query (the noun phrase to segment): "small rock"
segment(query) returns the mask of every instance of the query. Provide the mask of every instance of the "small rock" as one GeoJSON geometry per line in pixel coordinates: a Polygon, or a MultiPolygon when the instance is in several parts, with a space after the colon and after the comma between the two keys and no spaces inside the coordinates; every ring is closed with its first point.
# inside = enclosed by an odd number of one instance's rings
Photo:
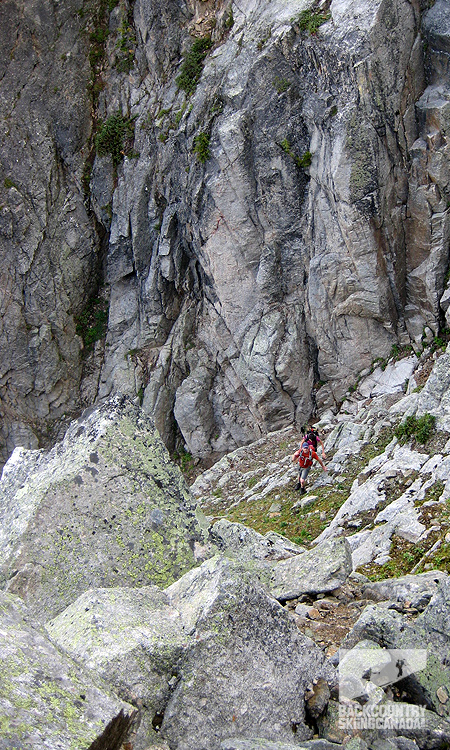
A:
{"type": "Polygon", "coordinates": [[[440,686],[436,692],[436,694],[440,702],[440,703],[444,704],[447,703],[449,697],[446,689],[444,686],[440,686]]]}
{"type": "Polygon", "coordinates": [[[301,617],[306,617],[311,607],[305,604],[299,603],[295,608],[295,613],[301,617]]]}
{"type": "Polygon", "coordinates": [[[308,609],[307,613],[307,617],[310,619],[314,620],[318,620],[322,618],[322,616],[318,609],[314,607],[312,607],[308,609]]]}
{"type": "Polygon", "coordinates": [[[281,503],[280,503],[276,502],[278,503],[273,503],[269,509],[269,514],[279,514],[281,510],[281,503]]]}
{"type": "Polygon", "coordinates": [[[316,719],[324,713],[330,699],[330,689],[325,679],[319,678],[313,687],[312,694],[307,698],[306,705],[307,711],[312,718],[316,719]]]}
{"type": "Polygon", "coordinates": [[[319,599],[315,601],[316,607],[320,610],[324,609],[326,610],[330,610],[335,608],[339,606],[339,602],[337,600],[333,600],[329,598],[322,598],[324,599],[319,599]]]}
{"type": "Polygon", "coordinates": [[[312,505],[313,505],[317,498],[318,497],[313,495],[305,498],[301,501],[301,507],[304,508],[308,507],[312,505]]]}

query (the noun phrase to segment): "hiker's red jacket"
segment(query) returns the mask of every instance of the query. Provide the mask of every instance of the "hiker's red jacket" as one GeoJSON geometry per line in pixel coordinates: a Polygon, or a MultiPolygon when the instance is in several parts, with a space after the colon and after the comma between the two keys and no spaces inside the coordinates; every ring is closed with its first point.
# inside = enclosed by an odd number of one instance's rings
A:
{"type": "Polygon", "coordinates": [[[297,450],[294,454],[294,460],[298,460],[300,468],[306,468],[312,465],[313,460],[317,460],[320,464],[321,462],[318,455],[315,450],[311,447],[310,455],[312,460],[311,463],[308,463],[302,466],[300,460],[301,453],[302,449],[301,448],[297,450]]]}

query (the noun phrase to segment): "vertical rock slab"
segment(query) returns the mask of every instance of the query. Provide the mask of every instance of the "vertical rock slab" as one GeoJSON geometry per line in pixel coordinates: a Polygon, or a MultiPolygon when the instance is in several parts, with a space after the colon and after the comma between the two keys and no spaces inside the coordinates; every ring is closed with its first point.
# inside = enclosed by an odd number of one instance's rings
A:
{"type": "Polygon", "coordinates": [[[108,693],[104,685],[95,682],[94,677],[61,652],[50,640],[47,635],[30,616],[25,605],[19,598],[2,592],[0,596],[0,655],[2,666],[0,673],[0,750],[27,749],[44,750],[50,747],[56,750],[120,750],[130,733],[137,712],[134,708],[108,693]]]}
{"type": "Polygon", "coordinates": [[[196,508],[180,471],[173,464],[151,420],[126,398],[118,397],[72,423],[63,441],[48,453],[35,451],[14,453],[4,470],[0,485],[0,582],[9,592],[19,594],[28,604],[32,612],[47,620],[59,613],[87,589],[102,586],[136,586],[154,583],[166,586],[195,565],[194,545],[202,540],[202,532],[196,513],[196,508]]]}
{"type": "Polygon", "coordinates": [[[54,3],[49,0],[7,0],[0,5],[0,306],[2,321],[0,332],[0,379],[2,391],[2,408],[0,430],[0,461],[2,465],[15,446],[35,448],[56,420],[79,408],[79,389],[82,367],[81,355],[82,341],[76,334],[76,317],[83,311],[87,298],[96,290],[99,242],[93,217],[85,201],[83,175],[91,130],[91,105],[89,90],[88,36],[83,33],[82,2],[76,0],[54,3]]]}

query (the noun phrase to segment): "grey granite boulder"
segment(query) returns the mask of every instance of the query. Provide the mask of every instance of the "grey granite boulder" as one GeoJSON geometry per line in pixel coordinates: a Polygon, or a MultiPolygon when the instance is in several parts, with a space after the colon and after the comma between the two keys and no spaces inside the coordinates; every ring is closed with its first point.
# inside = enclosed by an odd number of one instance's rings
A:
{"type": "Polygon", "coordinates": [[[145,585],[151,582],[166,586],[196,564],[194,551],[203,538],[195,505],[180,471],[173,464],[150,419],[126,398],[117,397],[72,423],[62,442],[49,452],[23,451],[14,454],[6,465],[0,484],[0,582],[10,592],[19,594],[42,619],[49,619],[64,609],[84,591],[92,587],[145,585]]]}
{"type": "Polygon", "coordinates": [[[271,594],[280,600],[286,600],[293,599],[303,594],[309,593],[313,594],[330,592],[338,588],[345,582],[352,570],[352,562],[350,546],[346,538],[342,537],[335,540],[325,541],[308,551],[289,559],[278,562],[274,567],[270,583],[271,594]]]}
{"type": "Polygon", "coordinates": [[[428,606],[423,613],[418,619],[418,622],[426,628],[431,633],[436,633],[450,639],[450,579],[447,577],[442,579],[428,606]]]}
{"type": "Polygon", "coordinates": [[[159,737],[154,728],[158,726],[169,696],[176,665],[186,641],[179,612],[169,605],[167,596],[154,585],[138,589],[122,588],[91,590],[82,595],[63,612],[47,624],[46,628],[51,638],[74,658],[100,676],[126,700],[131,701],[140,708],[140,725],[133,743],[134,750],[143,750],[159,737]]]}
{"type": "Polygon", "coordinates": [[[418,395],[417,416],[429,413],[437,417],[437,428],[450,432],[450,346],[448,346],[445,353],[438,358],[428,379],[424,387],[418,395]]]}
{"type": "Polygon", "coordinates": [[[0,657],[2,666],[0,672],[0,750],[26,749],[39,750],[86,750],[91,747],[97,750],[119,750],[132,733],[136,709],[120,700],[90,673],[79,666],[52,643],[43,629],[31,617],[24,603],[16,596],[0,592],[0,657]]]}
{"type": "Polygon", "coordinates": [[[407,575],[401,577],[372,582],[363,585],[361,594],[363,598],[369,599],[374,601],[407,602],[414,608],[423,609],[429,603],[431,598],[438,588],[440,582],[447,578],[447,573],[437,570],[415,575],[407,575]]]}
{"type": "Polygon", "coordinates": [[[227,740],[221,743],[220,750],[297,750],[302,747],[305,750],[336,750],[342,746],[328,741],[324,739],[315,739],[299,743],[289,743],[265,740],[260,738],[252,739],[234,739],[227,740]]]}
{"type": "Polygon", "coordinates": [[[311,737],[312,732],[305,722],[304,696],[307,685],[320,676],[334,683],[334,670],[314,643],[300,633],[286,611],[268,595],[243,567],[232,560],[217,557],[203,563],[201,567],[191,571],[166,590],[172,605],[179,609],[186,629],[193,634],[192,642],[184,654],[180,668],[180,679],[166,709],[162,726],[162,736],[177,750],[219,749],[222,740],[254,738],[256,729],[261,739],[297,744],[311,737]]]}
{"type": "MultiPolygon", "coordinates": [[[[345,650],[357,647],[362,641],[369,639],[385,649],[410,649],[419,650],[426,649],[426,663],[418,670],[408,675],[402,683],[403,688],[411,702],[426,706],[448,720],[450,716],[449,686],[450,682],[450,644],[448,636],[430,626],[430,621],[437,625],[435,615],[439,611],[440,629],[445,628],[449,617],[449,606],[441,607],[440,602],[434,611],[427,615],[427,609],[412,622],[401,614],[389,608],[386,602],[381,604],[367,607],[344,640],[342,645],[345,650]]],[[[434,596],[439,597],[439,590],[434,596]]],[[[432,607],[433,598],[429,606],[432,607]]]]}
{"type": "Polygon", "coordinates": [[[238,559],[244,563],[262,560],[269,562],[285,559],[303,553],[306,549],[295,544],[288,539],[274,532],[267,532],[264,536],[244,524],[230,522],[224,518],[213,524],[210,530],[210,538],[222,553],[238,559]]]}
{"type": "Polygon", "coordinates": [[[444,750],[448,745],[450,737],[450,723],[432,711],[409,703],[388,701],[382,690],[378,689],[370,701],[362,707],[356,703],[356,708],[362,717],[366,711],[366,718],[355,719],[354,715],[345,712],[345,705],[330,702],[326,719],[319,722],[319,732],[325,740],[336,743],[335,747],[344,747],[350,750],[362,750],[369,747],[373,750],[413,750],[418,748],[422,750],[444,750]],[[387,721],[383,720],[385,716],[389,717],[387,721]]]}

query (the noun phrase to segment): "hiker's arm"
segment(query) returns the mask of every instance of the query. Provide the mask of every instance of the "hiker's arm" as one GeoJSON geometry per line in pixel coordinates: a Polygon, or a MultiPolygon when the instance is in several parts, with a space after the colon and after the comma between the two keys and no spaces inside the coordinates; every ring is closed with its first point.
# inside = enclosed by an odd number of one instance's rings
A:
{"type": "Polygon", "coordinates": [[[324,445],[322,441],[318,436],[317,439],[321,446],[322,452],[322,457],[325,458],[326,458],[325,450],[324,449],[324,445]]]}
{"type": "Polygon", "coordinates": [[[328,470],[326,466],[322,460],[318,457],[317,458],[321,466],[324,471],[328,472],[328,470]]]}

